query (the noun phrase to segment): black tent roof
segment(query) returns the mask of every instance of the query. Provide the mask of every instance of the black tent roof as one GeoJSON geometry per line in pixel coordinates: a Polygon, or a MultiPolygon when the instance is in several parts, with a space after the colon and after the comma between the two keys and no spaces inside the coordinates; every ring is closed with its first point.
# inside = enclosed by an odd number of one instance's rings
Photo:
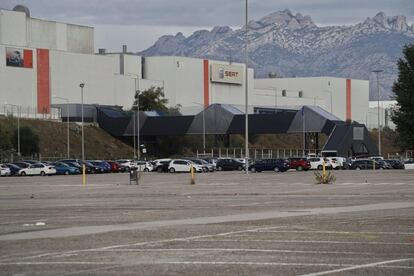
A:
{"type": "MultiPolygon", "coordinates": [[[[319,107],[311,106],[302,106],[296,110],[276,108],[273,112],[266,112],[262,114],[248,114],[249,133],[254,134],[297,133],[309,132],[324,133],[330,136],[323,150],[335,150],[339,153],[346,155],[351,151],[358,152],[363,149],[375,155],[378,150],[371,140],[368,131],[364,125],[345,123],[335,116],[319,107]],[[355,136],[355,130],[359,135],[355,136]]],[[[230,105],[214,104],[195,115],[177,116],[169,116],[154,112],[139,112],[140,136],[175,136],[191,134],[202,134],[204,125],[206,134],[243,134],[245,130],[245,116],[243,112],[230,105]]],[[[123,111],[106,107],[98,107],[98,122],[101,127],[112,135],[120,137],[133,135],[134,113],[137,117],[137,113],[123,111]]],[[[136,117],[135,124],[139,121],[136,117]]]]}

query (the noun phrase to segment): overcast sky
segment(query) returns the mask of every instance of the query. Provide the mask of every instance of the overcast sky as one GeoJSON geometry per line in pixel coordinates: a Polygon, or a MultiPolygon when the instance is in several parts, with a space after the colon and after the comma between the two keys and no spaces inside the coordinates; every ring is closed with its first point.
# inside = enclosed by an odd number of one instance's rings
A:
{"type": "MultiPolygon", "coordinates": [[[[197,29],[210,29],[214,26],[223,25],[238,27],[244,25],[244,14],[245,0],[110,0],[0,0],[0,8],[11,9],[19,3],[29,7],[32,17],[87,25],[95,28],[95,48],[105,48],[111,51],[119,51],[122,44],[127,44],[130,51],[140,51],[150,46],[162,35],[180,32],[187,36],[197,29]]],[[[249,0],[249,20],[260,18],[274,11],[289,9],[294,13],[300,13],[304,15],[310,15],[317,25],[348,25],[363,21],[368,17],[372,17],[381,10],[388,15],[405,15],[411,25],[414,21],[414,0],[249,0]]]]}

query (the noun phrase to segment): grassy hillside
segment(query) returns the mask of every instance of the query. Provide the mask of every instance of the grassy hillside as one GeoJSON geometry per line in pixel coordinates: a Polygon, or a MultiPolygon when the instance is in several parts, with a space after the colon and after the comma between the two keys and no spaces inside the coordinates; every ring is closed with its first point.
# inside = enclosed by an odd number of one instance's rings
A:
{"type": "MultiPolygon", "coordinates": [[[[49,121],[22,119],[20,121],[21,126],[29,126],[39,137],[39,145],[40,153],[43,158],[66,158],[67,147],[66,144],[67,127],[66,123],[49,121]]],[[[131,146],[113,137],[95,125],[87,125],[85,128],[85,151],[86,159],[107,159],[132,158],[133,154],[133,150],[131,146]]],[[[149,148],[149,152],[157,155],[155,157],[178,156],[189,156],[194,154],[197,148],[202,149],[202,135],[195,135],[184,138],[186,139],[181,138],[174,143],[167,142],[154,144],[146,143],[149,148]],[[151,150],[151,146],[160,151],[151,150]]],[[[267,149],[302,149],[302,134],[268,134],[266,135],[250,135],[250,148],[267,149]]],[[[75,123],[70,123],[70,158],[81,158],[81,126],[75,123]]],[[[393,154],[402,151],[394,144],[395,138],[395,133],[389,130],[382,133],[382,151],[385,157],[387,153],[393,154]]],[[[16,118],[0,118],[0,130],[12,132],[17,124],[16,118]]],[[[232,135],[230,143],[232,148],[244,148],[244,139],[243,135],[232,135]]],[[[214,142],[214,137],[208,134],[207,141],[207,150],[210,150],[212,145],[224,148],[224,142],[214,142]]],[[[327,138],[325,135],[320,135],[319,146],[323,146],[327,138]]],[[[374,130],[371,134],[371,136],[375,144],[377,143],[377,134],[374,130]]],[[[153,157],[152,154],[146,157],[153,157]]]]}
{"type": "MultiPolygon", "coordinates": [[[[108,134],[97,126],[93,125],[85,125],[84,129],[85,133],[85,159],[105,159],[132,158],[133,154],[133,148],[108,134]]],[[[20,119],[20,126],[30,126],[39,137],[39,145],[41,157],[66,157],[67,149],[67,123],[38,120],[20,119]]],[[[70,158],[81,158],[81,126],[75,123],[70,123],[70,158]]],[[[0,127],[6,129],[16,125],[16,118],[0,118],[0,127]]]]}

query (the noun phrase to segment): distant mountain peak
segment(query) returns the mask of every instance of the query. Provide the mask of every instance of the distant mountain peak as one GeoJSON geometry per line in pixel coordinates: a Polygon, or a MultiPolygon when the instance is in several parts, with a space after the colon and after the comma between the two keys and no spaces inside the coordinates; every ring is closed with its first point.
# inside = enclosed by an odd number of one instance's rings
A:
{"type": "MultiPolygon", "coordinates": [[[[396,61],[401,55],[402,47],[407,44],[414,44],[414,24],[408,27],[406,17],[402,15],[388,16],[383,12],[379,12],[375,16],[355,25],[343,26],[329,26],[317,27],[310,16],[304,16],[300,13],[293,14],[289,9],[271,13],[257,20],[252,20],[248,23],[249,31],[249,65],[254,68],[256,77],[265,77],[270,72],[277,72],[279,76],[327,76],[362,79],[369,79],[371,70],[379,67],[384,69],[381,83],[384,94],[392,95],[391,88],[398,71],[396,61]]],[[[227,26],[217,26],[209,30],[199,30],[186,37],[181,33],[160,37],[153,46],[139,53],[143,56],[167,55],[176,56],[183,56],[240,62],[244,59],[244,27],[234,30],[227,26]]],[[[376,82],[371,82],[371,99],[376,99],[376,88],[372,85],[376,82]]]]}
{"type": "Polygon", "coordinates": [[[282,11],[277,11],[270,14],[261,18],[256,22],[264,26],[274,25],[272,24],[278,25],[282,27],[287,27],[290,29],[296,29],[308,27],[316,27],[316,26],[310,16],[304,16],[298,12],[295,16],[289,9],[286,9],[282,11]]]}
{"type": "Polygon", "coordinates": [[[367,18],[367,20],[363,23],[375,23],[386,29],[401,32],[409,31],[413,32],[414,30],[413,26],[409,27],[407,23],[406,17],[403,15],[392,16],[388,16],[383,12],[379,12],[371,19],[372,18],[367,18]]]}

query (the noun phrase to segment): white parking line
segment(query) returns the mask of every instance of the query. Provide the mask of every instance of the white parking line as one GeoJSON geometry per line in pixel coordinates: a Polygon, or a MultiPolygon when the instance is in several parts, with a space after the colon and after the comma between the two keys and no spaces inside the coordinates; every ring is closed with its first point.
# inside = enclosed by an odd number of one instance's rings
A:
{"type": "MultiPolygon", "coordinates": [[[[414,269],[414,267],[408,266],[388,266],[385,264],[414,260],[412,259],[403,259],[397,260],[387,261],[364,265],[343,264],[323,263],[297,263],[275,262],[233,262],[231,261],[227,262],[221,261],[176,261],[172,262],[164,261],[144,262],[126,263],[125,264],[113,262],[96,262],[74,261],[52,262],[1,262],[0,266],[17,265],[100,265],[98,266],[107,265],[115,267],[139,265],[234,265],[238,266],[242,265],[249,266],[293,266],[316,267],[321,267],[325,266],[330,267],[342,267],[344,268],[309,274],[305,274],[301,276],[312,276],[321,275],[345,271],[354,270],[359,268],[370,267],[392,268],[407,269],[414,269]]],[[[73,274],[77,274],[77,272],[73,272],[73,274]]],[[[107,269],[111,267],[106,267],[107,269]]]]}
{"type": "Polygon", "coordinates": [[[413,243],[409,243],[387,242],[372,242],[354,241],[356,242],[348,241],[343,241],[321,240],[286,240],[264,239],[196,239],[198,240],[194,240],[194,242],[238,242],[236,243],[245,242],[255,242],[278,243],[313,243],[340,244],[355,244],[378,245],[400,245],[413,246],[413,243]]]}
{"type": "Polygon", "coordinates": [[[299,230],[301,231],[295,230],[259,230],[255,232],[264,233],[307,233],[328,234],[338,234],[353,235],[357,234],[378,235],[414,235],[414,232],[371,232],[363,231],[359,232],[345,231],[328,231],[308,230],[299,230]]]}
{"type": "Polygon", "coordinates": [[[20,259],[28,259],[45,257],[54,256],[77,253],[98,250],[112,249],[126,247],[131,246],[135,246],[150,245],[166,243],[177,241],[186,241],[204,238],[207,238],[219,236],[224,236],[255,231],[262,229],[272,229],[281,228],[284,226],[268,226],[270,227],[265,227],[243,230],[226,232],[214,234],[201,235],[197,236],[192,236],[181,238],[168,239],[152,241],[139,242],[135,243],[121,244],[103,247],[92,249],[85,249],[66,251],[55,252],[45,253],[42,254],[23,257],[20,259]]]}
{"type": "MultiPolygon", "coordinates": [[[[372,256],[374,252],[368,252],[346,251],[323,251],[319,250],[315,251],[303,250],[295,250],[273,249],[266,249],[244,248],[139,248],[135,249],[114,249],[96,250],[92,250],[88,252],[169,252],[167,251],[174,252],[182,251],[180,252],[189,251],[222,252],[248,252],[271,253],[276,253],[315,254],[329,254],[352,255],[367,255],[372,256]]],[[[401,256],[401,254],[387,254],[389,253],[379,254],[375,253],[375,255],[397,255],[401,256]]],[[[414,253],[403,253],[406,255],[414,255],[414,253]]]]}
{"type": "Polygon", "coordinates": [[[380,262],[373,263],[361,265],[352,266],[350,267],[332,270],[314,273],[306,274],[301,275],[303,276],[316,276],[330,274],[342,272],[347,271],[356,270],[362,268],[374,267],[393,263],[410,261],[414,260],[414,259],[410,258],[412,259],[402,259],[392,260],[380,262]]]}

